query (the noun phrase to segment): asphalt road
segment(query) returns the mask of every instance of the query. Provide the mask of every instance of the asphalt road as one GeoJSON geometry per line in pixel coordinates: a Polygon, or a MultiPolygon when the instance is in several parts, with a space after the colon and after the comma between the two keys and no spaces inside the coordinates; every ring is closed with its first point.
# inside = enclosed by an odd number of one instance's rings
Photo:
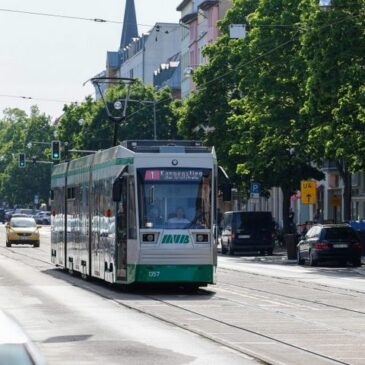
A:
{"type": "Polygon", "coordinates": [[[17,318],[42,350],[50,364],[197,364],[255,364],[263,361],[268,364],[365,364],[365,268],[339,267],[300,267],[280,255],[267,257],[249,256],[219,256],[218,284],[193,294],[176,291],[144,290],[126,293],[96,281],[85,281],[56,269],[50,263],[49,226],[42,229],[41,245],[39,249],[24,246],[5,248],[3,228],[0,228],[0,308],[4,308],[17,318]]]}

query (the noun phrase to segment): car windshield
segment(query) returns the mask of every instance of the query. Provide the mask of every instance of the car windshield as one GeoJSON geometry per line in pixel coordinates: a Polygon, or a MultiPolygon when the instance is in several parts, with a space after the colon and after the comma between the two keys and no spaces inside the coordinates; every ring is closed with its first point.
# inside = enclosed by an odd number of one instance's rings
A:
{"type": "Polygon", "coordinates": [[[34,219],[24,219],[19,218],[15,219],[12,219],[10,223],[11,226],[15,228],[26,228],[35,227],[36,225],[36,221],[35,223],[34,219]]]}
{"type": "Polygon", "coordinates": [[[32,209],[18,209],[14,212],[17,213],[29,215],[30,215],[34,212],[33,211],[32,209]]]}
{"type": "Polygon", "coordinates": [[[352,228],[348,227],[338,227],[334,228],[328,228],[324,229],[324,237],[322,238],[329,240],[333,239],[338,240],[336,239],[347,240],[358,240],[356,233],[352,228]]]}
{"type": "Polygon", "coordinates": [[[210,228],[211,224],[212,178],[210,169],[187,169],[165,168],[156,168],[152,169],[138,169],[139,206],[141,228],[158,228],[173,229],[196,228],[210,228]]]}
{"type": "Polygon", "coordinates": [[[253,213],[247,212],[235,214],[234,213],[233,226],[238,229],[247,231],[256,230],[273,230],[273,222],[272,217],[270,213],[262,212],[257,212],[253,213]]]}
{"type": "Polygon", "coordinates": [[[34,363],[31,358],[24,345],[22,344],[0,344],[0,364],[23,365],[33,365],[34,363]]]}

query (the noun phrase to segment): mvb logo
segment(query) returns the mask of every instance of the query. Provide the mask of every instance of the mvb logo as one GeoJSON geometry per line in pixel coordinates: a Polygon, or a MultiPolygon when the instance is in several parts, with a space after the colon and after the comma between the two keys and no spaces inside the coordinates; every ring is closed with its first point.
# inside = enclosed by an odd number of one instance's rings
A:
{"type": "Polygon", "coordinates": [[[164,244],[186,244],[190,243],[190,240],[189,235],[179,234],[174,234],[176,235],[171,234],[168,234],[164,235],[161,243],[164,244]]]}

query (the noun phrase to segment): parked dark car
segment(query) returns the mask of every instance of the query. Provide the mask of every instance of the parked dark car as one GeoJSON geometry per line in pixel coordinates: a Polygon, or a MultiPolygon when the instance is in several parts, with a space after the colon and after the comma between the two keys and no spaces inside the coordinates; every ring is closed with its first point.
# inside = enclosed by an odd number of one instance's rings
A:
{"type": "Polygon", "coordinates": [[[349,262],[356,266],[361,266],[361,259],[362,245],[356,232],[350,225],[344,224],[328,224],[326,225],[316,225],[311,228],[297,245],[297,261],[300,265],[304,264],[307,259],[310,266],[317,266],[320,261],[336,261],[343,265],[349,262]]]}
{"type": "Polygon", "coordinates": [[[5,210],[0,208],[0,221],[1,223],[5,223],[6,219],[5,214],[5,210]]]}
{"type": "Polygon", "coordinates": [[[224,213],[224,220],[221,238],[222,249],[222,253],[228,253],[232,255],[236,252],[240,251],[251,252],[258,251],[264,255],[266,251],[270,256],[273,252],[274,246],[273,234],[275,225],[272,216],[270,212],[254,212],[232,211],[224,213]]]}
{"type": "Polygon", "coordinates": [[[15,209],[9,209],[5,211],[5,218],[7,222],[9,222],[11,218],[13,213],[14,213],[15,209]]]}

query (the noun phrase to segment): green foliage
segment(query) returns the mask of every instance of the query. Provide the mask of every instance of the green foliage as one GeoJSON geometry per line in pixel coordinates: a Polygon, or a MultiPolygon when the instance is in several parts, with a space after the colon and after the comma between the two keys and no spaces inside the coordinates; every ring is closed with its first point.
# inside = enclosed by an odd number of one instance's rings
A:
{"type": "Polygon", "coordinates": [[[233,181],[238,185],[248,184],[249,180],[242,182],[242,176],[238,175],[236,168],[239,158],[235,155],[230,154],[231,145],[240,139],[240,131],[227,121],[236,111],[236,107],[232,102],[244,92],[241,88],[241,76],[239,72],[240,64],[248,59],[249,50],[243,40],[230,40],[228,32],[228,25],[244,23],[257,6],[258,1],[251,1],[241,0],[235,2],[235,6],[227,12],[226,16],[220,23],[222,35],[218,40],[205,48],[203,52],[209,60],[209,64],[199,67],[194,73],[194,80],[197,86],[197,91],[191,94],[182,107],[179,114],[179,131],[186,138],[203,140],[206,144],[215,146],[220,166],[224,167],[233,181]],[[206,133],[201,126],[214,128],[213,132],[206,133]]]}
{"type": "Polygon", "coordinates": [[[350,2],[343,0],[333,1],[333,7],[325,12],[318,11],[315,0],[309,0],[303,4],[302,19],[310,25],[309,31],[302,35],[302,49],[301,54],[305,62],[308,74],[305,84],[305,100],[302,110],[302,114],[310,128],[308,140],[308,151],[314,160],[319,162],[324,159],[334,161],[344,182],[344,211],[345,221],[351,218],[351,173],[362,171],[365,166],[365,133],[365,122],[364,118],[365,98],[364,88],[365,82],[365,2],[361,0],[354,0],[350,2]]]}
{"type": "Polygon", "coordinates": [[[302,37],[302,55],[306,63],[309,75],[305,84],[305,100],[302,110],[303,115],[311,126],[309,137],[311,155],[318,160],[325,158],[340,162],[350,171],[355,172],[364,167],[364,138],[365,127],[363,118],[365,101],[364,91],[365,79],[365,4],[363,0],[345,1],[337,0],[329,11],[321,12],[315,9],[315,1],[310,1],[308,6],[303,9],[302,19],[310,24],[315,24],[302,37]]]}
{"type": "MultiPolygon", "coordinates": [[[[130,87],[130,92],[126,119],[118,123],[118,140],[137,139],[153,139],[154,135],[154,116],[153,101],[156,101],[156,127],[158,139],[173,139],[178,138],[177,129],[177,108],[176,103],[172,101],[169,89],[164,89],[157,91],[151,86],[144,86],[139,80],[130,87]]],[[[114,122],[108,118],[107,112],[102,100],[94,101],[89,96],[83,103],[79,104],[66,105],[58,126],[59,137],[62,141],[67,142],[72,149],[87,150],[95,150],[104,149],[112,147],[114,126],[114,122]],[[84,121],[80,126],[79,120],[84,121]]],[[[108,104],[109,110],[116,116],[120,115],[113,108],[113,103],[117,100],[124,102],[127,90],[124,86],[112,86],[106,92],[105,99],[108,104]]]]}
{"type": "Polygon", "coordinates": [[[205,54],[209,59],[209,64],[198,69],[194,79],[197,85],[197,92],[187,100],[179,125],[184,135],[188,135],[195,126],[204,123],[215,127],[216,131],[206,137],[207,143],[212,143],[217,147],[219,161],[229,168],[230,175],[235,175],[245,182],[252,180],[260,182],[265,190],[275,186],[281,187],[284,194],[284,223],[286,227],[289,209],[289,196],[299,188],[301,180],[309,178],[320,178],[324,175],[311,165],[307,152],[309,125],[304,122],[300,112],[304,101],[302,89],[306,78],[305,65],[300,54],[301,48],[300,35],[303,30],[298,3],[290,0],[263,0],[257,1],[242,0],[234,2],[233,6],[221,23],[222,35],[217,42],[206,49],[205,54]],[[245,39],[229,40],[228,26],[235,23],[247,24],[248,32],[245,39]]]}
{"type": "Polygon", "coordinates": [[[39,195],[41,200],[48,202],[50,182],[51,169],[50,165],[34,165],[28,162],[25,168],[21,169],[18,166],[18,154],[22,152],[26,153],[27,160],[33,155],[43,160],[49,160],[49,155],[44,153],[44,145],[33,144],[31,148],[27,148],[28,142],[50,141],[52,138],[52,129],[49,117],[40,113],[37,107],[33,107],[29,116],[25,112],[18,109],[8,109],[4,111],[4,116],[0,123],[0,154],[1,158],[0,167],[0,191],[1,201],[7,202],[10,206],[19,205],[33,205],[34,195],[39,195]]]}

